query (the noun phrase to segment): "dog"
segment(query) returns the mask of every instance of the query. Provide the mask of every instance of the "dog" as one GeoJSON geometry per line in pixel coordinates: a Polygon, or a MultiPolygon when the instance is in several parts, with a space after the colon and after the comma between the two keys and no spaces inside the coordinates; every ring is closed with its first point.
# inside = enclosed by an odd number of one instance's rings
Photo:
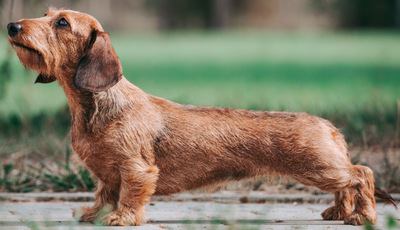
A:
{"type": "Polygon", "coordinates": [[[32,19],[23,19],[7,25],[9,41],[23,65],[39,73],[35,82],[40,83],[58,82],[65,92],[72,117],[71,137],[73,149],[97,181],[94,206],[83,208],[80,221],[93,222],[99,215],[100,210],[108,204],[112,210],[101,220],[107,225],[139,225],[143,223],[144,208],[153,194],[169,194],[220,183],[274,173],[289,176],[304,184],[335,194],[335,204],[324,211],[321,216],[326,220],[343,220],[345,224],[357,225],[376,222],[376,204],[375,195],[395,204],[389,193],[375,188],[373,172],[368,167],[351,164],[344,136],[329,121],[305,113],[269,112],[200,107],[179,104],[146,93],[128,81],[123,75],[121,64],[111,44],[110,37],[95,18],[87,14],[75,11],[50,8],[43,17],[32,19]]]}

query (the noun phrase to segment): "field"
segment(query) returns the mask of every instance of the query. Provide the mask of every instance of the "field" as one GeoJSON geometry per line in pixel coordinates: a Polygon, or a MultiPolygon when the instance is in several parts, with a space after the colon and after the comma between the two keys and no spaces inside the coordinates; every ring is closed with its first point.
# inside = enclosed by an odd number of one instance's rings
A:
{"type": "MultiPolygon", "coordinates": [[[[331,120],[343,130],[352,148],[371,151],[395,152],[398,156],[400,116],[400,33],[388,32],[341,32],[337,33],[325,32],[275,32],[228,31],[201,33],[197,32],[158,34],[112,34],[111,38],[124,67],[124,75],[131,81],[149,93],[183,103],[198,105],[227,107],[263,110],[303,111],[322,116],[331,120]]],[[[70,152],[67,135],[69,120],[64,94],[57,84],[33,85],[35,75],[24,70],[21,64],[13,57],[11,79],[7,82],[5,95],[0,102],[0,158],[5,159],[37,156],[52,159],[66,159],[65,164],[68,169],[70,152]]],[[[397,165],[400,160],[396,158],[387,164],[397,165]]],[[[0,49],[6,51],[7,43],[3,42],[0,49]]],[[[397,167],[395,174],[400,173],[397,167]]]]}
{"type": "MultiPolygon", "coordinates": [[[[151,93],[184,103],[235,107],[268,109],[284,109],[317,113],[322,112],[347,111],[351,112],[373,106],[389,107],[393,105],[399,97],[400,74],[400,34],[362,33],[336,34],[247,33],[232,32],[228,33],[187,34],[147,35],[112,35],[113,43],[123,63],[125,76],[139,86],[151,93]]],[[[2,114],[14,112],[25,114],[37,113],[42,110],[54,110],[65,104],[65,99],[60,89],[55,85],[42,86],[32,85],[34,78],[29,78],[15,58],[12,63],[15,68],[7,98],[1,101],[0,108],[2,114]]]]}

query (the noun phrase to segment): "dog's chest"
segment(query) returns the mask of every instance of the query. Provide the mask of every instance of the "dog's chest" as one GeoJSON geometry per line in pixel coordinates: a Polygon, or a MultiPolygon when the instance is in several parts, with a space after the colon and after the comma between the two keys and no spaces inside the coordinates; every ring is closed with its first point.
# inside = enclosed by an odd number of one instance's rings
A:
{"type": "Polygon", "coordinates": [[[115,165],[115,161],[112,153],[107,145],[101,144],[98,142],[92,142],[86,139],[81,139],[81,140],[73,142],[73,148],[75,152],[79,157],[84,165],[89,170],[99,179],[105,183],[113,183],[119,180],[119,175],[116,169],[115,165]]]}

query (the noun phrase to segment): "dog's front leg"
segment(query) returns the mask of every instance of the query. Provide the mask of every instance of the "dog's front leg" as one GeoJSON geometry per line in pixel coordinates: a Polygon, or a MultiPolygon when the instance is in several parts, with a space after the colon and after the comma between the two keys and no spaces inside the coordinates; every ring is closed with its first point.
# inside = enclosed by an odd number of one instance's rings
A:
{"type": "Polygon", "coordinates": [[[118,208],[104,219],[105,224],[117,226],[140,225],[143,221],[144,208],[145,204],[149,202],[151,195],[155,192],[156,184],[158,177],[158,169],[155,165],[150,165],[142,159],[132,159],[128,161],[121,163],[120,170],[120,175],[121,181],[118,208]]]}
{"type": "Polygon", "coordinates": [[[100,179],[97,184],[97,189],[95,195],[95,201],[93,207],[83,207],[79,210],[74,210],[74,217],[78,217],[80,222],[94,222],[97,218],[101,218],[101,211],[104,210],[104,214],[111,211],[116,209],[119,196],[118,186],[113,186],[105,185],[100,179]],[[107,207],[108,204],[111,207],[107,207]]]}

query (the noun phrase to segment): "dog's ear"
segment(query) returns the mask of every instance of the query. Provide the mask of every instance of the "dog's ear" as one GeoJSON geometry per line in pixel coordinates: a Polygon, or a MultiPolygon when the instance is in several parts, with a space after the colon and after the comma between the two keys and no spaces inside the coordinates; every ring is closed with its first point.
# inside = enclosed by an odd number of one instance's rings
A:
{"type": "Polygon", "coordinates": [[[44,74],[39,74],[36,79],[34,83],[50,83],[56,80],[57,79],[53,76],[49,76],[44,74]]]}
{"type": "Polygon", "coordinates": [[[104,91],[115,85],[122,77],[122,66],[111,44],[109,36],[106,32],[93,31],[90,36],[89,40],[87,44],[85,53],[79,61],[77,71],[74,78],[74,83],[77,88],[90,91],[91,92],[99,92],[104,91]]]}

